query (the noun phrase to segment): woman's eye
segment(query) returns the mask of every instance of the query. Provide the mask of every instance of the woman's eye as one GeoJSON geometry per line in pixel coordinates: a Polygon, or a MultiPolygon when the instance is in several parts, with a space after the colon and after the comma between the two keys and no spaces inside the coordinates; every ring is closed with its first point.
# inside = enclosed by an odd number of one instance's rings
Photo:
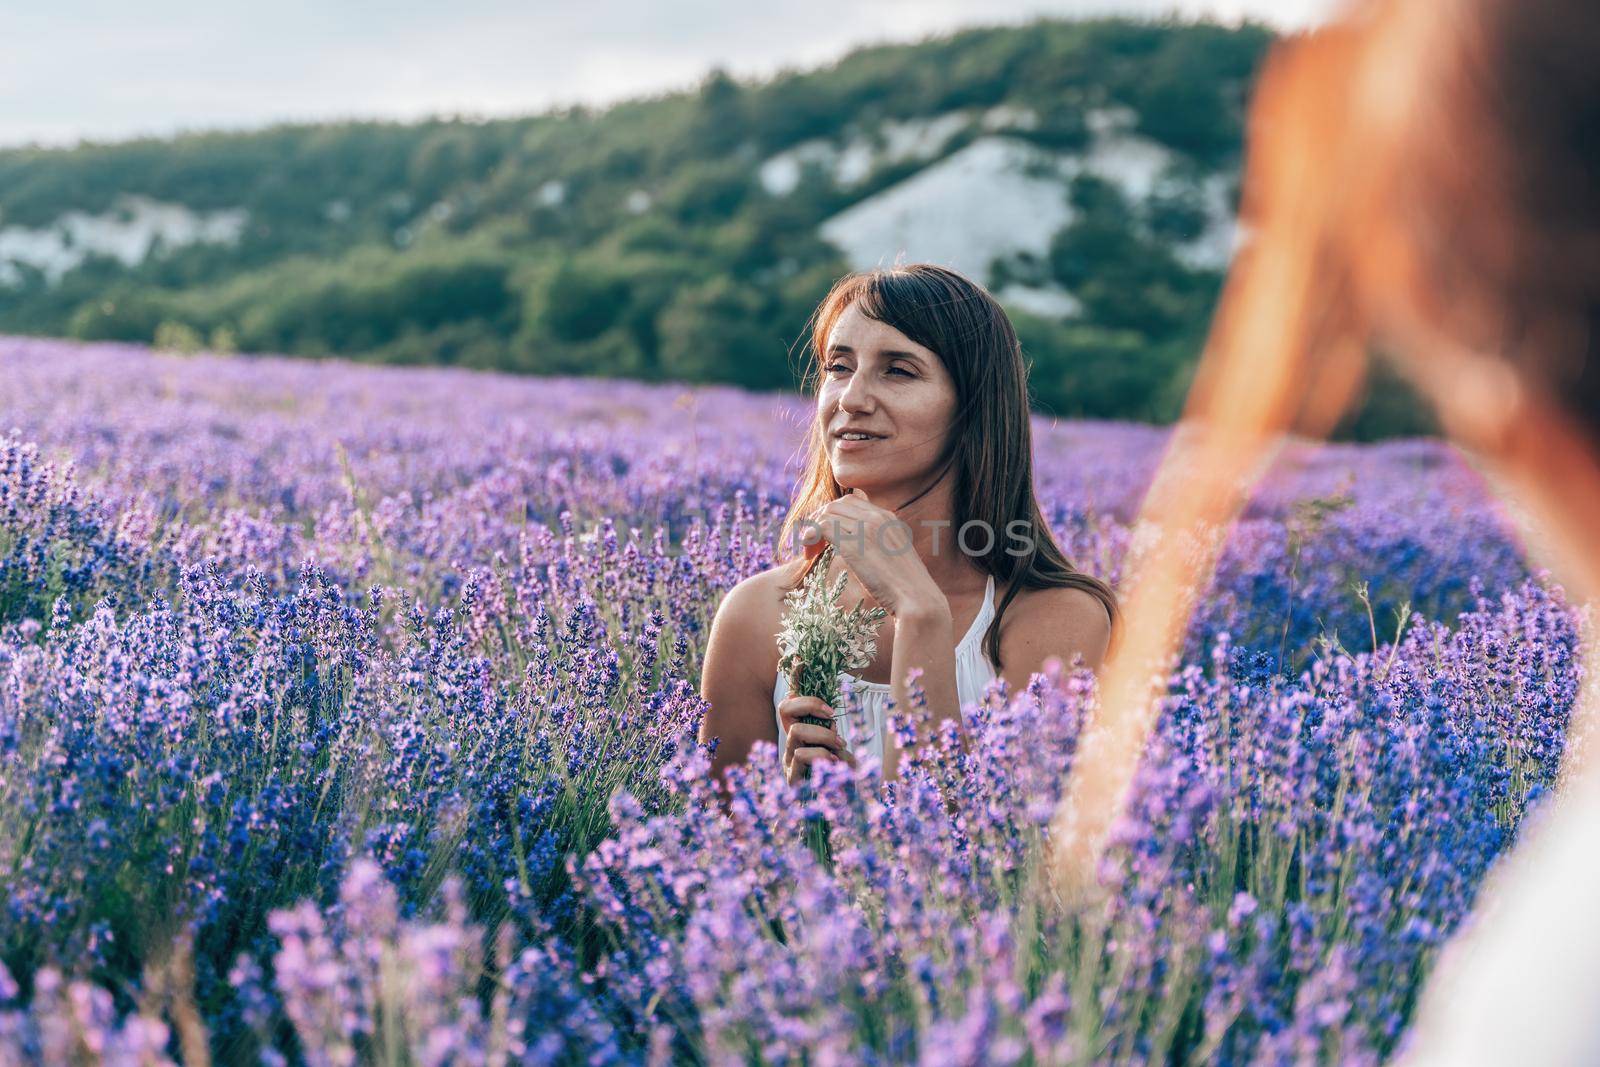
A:
{"type": "MultiPolygon", "coordinates": [[[[849,365],[838,362],[834,362],[826,365],[824,368],[825,373],[832,373],[839,371],[849,373],[853,370],[849,365]]],[[[898,373],[907,377],[912,378],[916,377],[915,373],[903,367],[897,366],[889,368],[888,373],[898,373]]]]}

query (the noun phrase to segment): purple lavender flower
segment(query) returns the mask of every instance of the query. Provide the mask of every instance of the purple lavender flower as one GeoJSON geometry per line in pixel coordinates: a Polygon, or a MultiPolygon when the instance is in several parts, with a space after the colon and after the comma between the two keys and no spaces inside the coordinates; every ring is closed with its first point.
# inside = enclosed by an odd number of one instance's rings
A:
{"type": "MultiPolygon", "coordinates": [[[[1095,694],[1091,676],[1055,671],[966,707],[967,750],[932,737],[888,784],[869,766],[822,765],[811,788],[790,789],[764,743],[716,794],[699,744],[698,668],[717,599],[738,580],[771,565],[807,408],[803,399],[619,382],[551,381],[267,358],[166,357],[133,347],[0,338],[0,497],[0,914],[0,1058],[162,1062],[186,1039],[150,982],[183,937],[195,945],[191,997],[211,1045],[274,1062],[1036,1062],[1260,1062],[1380,1059],[1401,1042],[1418,985],[1538,796],[1554,786],[1578,683],[1579,621],[1546,575],[1530,574],[1483,486],[1438,442],[1288,448],[1230,540],[1171,682],[1093,911],[1065,912],[1040,874],[1050,818],[1095,694]],[[829,835],[826,865],[805,844],[817,826],[829,835]],[[677,399],[699,395],[691,428],[677,399]]],[[[1072,559],[1107,578],[1139,565],[1129,521],[1166,439],[1161,429],[1040,421],[1036,428],[1041,505],[1072,559]]],[[[917,701],[893,718],[910,744],[917,701]]]]}

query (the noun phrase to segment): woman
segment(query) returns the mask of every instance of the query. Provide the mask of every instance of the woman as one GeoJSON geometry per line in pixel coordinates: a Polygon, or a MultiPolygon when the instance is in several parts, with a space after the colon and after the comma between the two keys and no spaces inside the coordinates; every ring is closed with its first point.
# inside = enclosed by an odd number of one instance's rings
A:
{"type": "Polygon", "coordinates": [[[812,317],[810,381],[817,408],[809,433],[807,467],[783,530],[779,565],[742,581],[725,596],[713,621],[703,670],[702,695],[709,703],[701,741],[716,739],[713,774],[745,760],[757,740],[777,743],[786,779],[796,782],[819,760],[855,762],[860,754],[879,757],[886,778],[897,774],[899,750],[886,730],[886,703],[908,706],[908,673],[917,669],[933,722],[960,722],[961,705],[978,700],[993,677],[1019,688],[1051,657],[1097,666],[1106,651],[1115,607],[1108,586],[1072,567],[1046,528],[1034,495],[1025,365],[1013,327],[996,301],[979,286],[946,268],[923,264],[847,275],[835,284],[812,317]],[[835,720],[835,710],[818,699],[788,694],[776,643],[785,594],[800,584],[817,555],[794,555],[799,533],[833,543],[831,580],[845,574],[844,603],[883,607],[876,658],[852,684],[861,701],[860,717],[835,720]],[[828,726],[799,721],[803,716],[830,720],[828,726]]]}
{"type": "MultiPolygon", "coordinates": [[[[1269,58],[1252,105],[1242,219],[1252,236],[1231,274],[1189,405],[1196,451],[1168,461],[1197,476],[1150,495],[1143,517],[1169,530],[1230,519],[1272,444],[1285,430],[1324,434],[1355,395],[1368,349],[1383,350],[1431,403],[1445,429],[1522,508],[1533,546],[1579,604],[1600,595],[1600,29],[1591,0],[1373,0],[1307,38],[1289,40],[1269,58]]],[[[1597,729],[1592,689],[1574,713],[1562,788],[1484,885],[1479,911],[1441,959],[1420,1007],[1408,1054],[1415,1064],[1600,1063],[1600,759],[1580,753],[1597,729]]],[[[1127,638],[1104,667],[1100,729],[1088,733],[1054,831],[1057,875],[1068,889],[1084,891],[1149,729],[1148,666],[1174,647],[1190,605],[1193,560],[1172,539],[1147,557],[1127,598],[1127,638]]],[[[1586,676],[1600,680],[1600,655],[1589,649],[1586,676]]]]}

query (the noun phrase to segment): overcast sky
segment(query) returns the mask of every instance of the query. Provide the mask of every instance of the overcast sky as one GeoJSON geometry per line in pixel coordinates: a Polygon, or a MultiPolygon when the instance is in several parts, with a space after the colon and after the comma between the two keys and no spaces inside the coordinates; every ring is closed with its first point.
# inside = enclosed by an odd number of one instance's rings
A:
{"type": "Polygon", "coordinates": [[[1332,0],[553,0],[432,0],[139,0],[0,0],[0,145],[61,144],[199,129],[252,127],[276,121],[356,117],[416,118],[432,114],[501,115],[527,113],[571,102],[600,103],[692,84],[715,64],[741,76],[767,74],[785,66],[811,67],[867,42],[910,39],[967,25],[1022,21],[1036,15],[1204,13],[1230,21],[1248,15],[1286,28],[1308,25],[1332,10],[1332,0]]]}

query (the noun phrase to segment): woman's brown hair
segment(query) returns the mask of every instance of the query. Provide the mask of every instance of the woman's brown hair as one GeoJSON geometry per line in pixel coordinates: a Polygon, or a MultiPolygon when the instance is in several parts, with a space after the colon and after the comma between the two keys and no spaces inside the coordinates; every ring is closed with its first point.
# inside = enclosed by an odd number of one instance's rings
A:
{"type": "MultiPolygon", "coordinates": [[[[986,652],[996,667],[1000,667],[999,632],[1004,610],[1021,590],[1062,587],[1082,589],[1100,601],[1114,625],[1117,617],[1116,599],[1108,584],[1073,567],[1045,522],[1035,496],[1026,366],[1016,332],[1001,306],[982,287],[953,270],[929,263],[845,274],[833,286],[812,316],[804,385],[813,395],[820,387],[828,337],[839,317],[853,304],[868,317],[890,326],[937,355],[955,382],[958,410],[936,472],[922,492],[894,507],[898,511],[925,495],[948,473],[954,474],[952,535],[971,520],[989,524],[989,551],[970,557],[1007,589],[983,640],[986,652]],[[1025,555],[1008,553],[1010,522],[1026,521],[1033,549],[1025,555]]],[[[805,446],[807,462],[782,530],[780,551],[791,558],[797,543],[798,525],[819,508],[847,492],[833,477],[823,422],[813,418],[805,446]]],[[[801,570],[797,585],[814,565],[814,558],[801,570]]]]}

